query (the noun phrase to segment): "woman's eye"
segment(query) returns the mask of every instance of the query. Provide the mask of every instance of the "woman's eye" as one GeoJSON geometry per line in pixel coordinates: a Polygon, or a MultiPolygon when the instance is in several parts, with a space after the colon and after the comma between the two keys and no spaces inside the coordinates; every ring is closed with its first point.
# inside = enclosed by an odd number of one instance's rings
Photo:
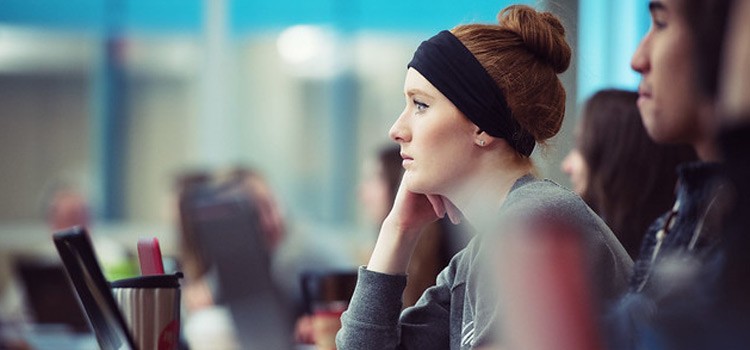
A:
{"type": "Polygon", "coordinates": [[[426,104],[415,99],[413,102],[416,107],[418,111],[423,111],[430,107],[426,104]]]}
{"type": "Polygon", "coordinates": [[[652,17],[652,25],[657,29],[662,29],[666,28],[667,24],[665,18],[657,17],[659,16],[656,16],[652,17]]]}

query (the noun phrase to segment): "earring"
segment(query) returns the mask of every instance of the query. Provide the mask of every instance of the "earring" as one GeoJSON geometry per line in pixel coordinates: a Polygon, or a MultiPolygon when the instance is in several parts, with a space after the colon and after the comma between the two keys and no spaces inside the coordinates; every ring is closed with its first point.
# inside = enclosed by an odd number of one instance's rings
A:
{"type": "Polygon", "coordinates": [[[479,140],[479,145],[482,147],[486,146],[485,145],[485,140],[479,140]]]}

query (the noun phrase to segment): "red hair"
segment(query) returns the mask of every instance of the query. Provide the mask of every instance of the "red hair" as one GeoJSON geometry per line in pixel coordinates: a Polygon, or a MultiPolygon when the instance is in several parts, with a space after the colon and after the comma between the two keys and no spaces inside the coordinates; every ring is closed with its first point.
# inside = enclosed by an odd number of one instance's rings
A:
{"type": "Polygon", "coordinates": [[[498,25],[474,24],[458,26],[451,31],[474,55],[498,85],[504,93],[513,116],[523,129],[530,133],[537,143],[543,143],[559,131],[564,117],[566,93],[557,75],[567,70],[571,59],[571,50],[565,39],[565,30],[556,16],[547,12],[539,12],[530,7],[522,5],[514,5],[503,9],[498,15],[498,25]]]}

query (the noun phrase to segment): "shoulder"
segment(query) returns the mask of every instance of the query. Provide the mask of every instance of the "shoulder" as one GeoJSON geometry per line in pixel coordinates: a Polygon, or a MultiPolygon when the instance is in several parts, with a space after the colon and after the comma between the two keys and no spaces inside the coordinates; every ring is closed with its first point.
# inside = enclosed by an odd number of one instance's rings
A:
{"type": "Polygon", "coordinates": [[[514,187],[509,193],[503,206],[503,211],[527,211],[531,213],[542,212],[552,212],[583,215],[591,215],[588,207],[582,199],[575,193],[551,180],[545,179],[544,180],[534,179],[518,186],[514,187]]]}
{"type": "Polygon", "coordinates": [[[532,180],[514,188],[508,195],[500,213],[500,220],[505,227],[517,225],[523,226],[542,222],[553,223],[557,225],[563,225],[585,234],[589,240],[607,245],[615,239],[611,231],[600,217],[576,194],[570,190],[550,180],[532,180]]]}

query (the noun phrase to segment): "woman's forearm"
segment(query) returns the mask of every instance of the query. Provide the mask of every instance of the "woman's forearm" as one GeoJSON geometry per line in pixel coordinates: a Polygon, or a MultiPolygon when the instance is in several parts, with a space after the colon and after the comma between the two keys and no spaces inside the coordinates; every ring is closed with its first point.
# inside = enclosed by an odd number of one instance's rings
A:
{"type": "Polygon", "coordinates": [[[410,230],[404,230],[387,218],[383,223],[374,250],[367,266],[367,270],[394,275],[405,275],[412,255],[420,234],[419,230],[414,229],[410,230]]]}

